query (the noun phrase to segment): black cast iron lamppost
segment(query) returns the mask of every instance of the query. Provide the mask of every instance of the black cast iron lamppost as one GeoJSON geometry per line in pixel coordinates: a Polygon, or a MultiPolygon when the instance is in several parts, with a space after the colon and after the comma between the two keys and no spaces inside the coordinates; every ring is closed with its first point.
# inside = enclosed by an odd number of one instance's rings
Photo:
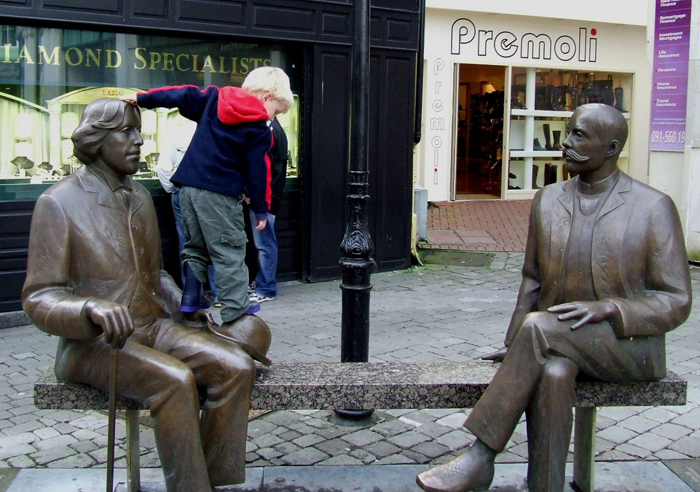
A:
{"type": "MultiPolygon", "coordinates": [[[[368,175],[370,56],[369,36],[370,16],[369,0],[354,0],[354,39],[351,70],[350,145],[348,179],[348,192],[346,204],[346,226],[345,235],[341,244],[342,298],[341,362],[367,362],[369,341],[369,313],[371,284],[370,277],[376,266],[372,257],[373,245],[367,226],[368,184],[368,175]]],[[[355,417],[366,417],[373,412],[369,410],[335,410],[340,416],[355,417]]]]}

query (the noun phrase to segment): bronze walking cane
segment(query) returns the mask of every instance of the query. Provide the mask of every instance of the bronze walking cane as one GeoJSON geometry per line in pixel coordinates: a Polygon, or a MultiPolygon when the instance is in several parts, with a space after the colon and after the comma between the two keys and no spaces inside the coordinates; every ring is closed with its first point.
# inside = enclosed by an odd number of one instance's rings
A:
{"type": "Polygon", "coordinates": [[[110,369],[109,403],[108,418],[108,439],[107,462],[107,473],[106,492],[113,492],[114,470],[114,457],[116,414],[117,378],[117,369],[119,348],[111,348],[110,369]]]}

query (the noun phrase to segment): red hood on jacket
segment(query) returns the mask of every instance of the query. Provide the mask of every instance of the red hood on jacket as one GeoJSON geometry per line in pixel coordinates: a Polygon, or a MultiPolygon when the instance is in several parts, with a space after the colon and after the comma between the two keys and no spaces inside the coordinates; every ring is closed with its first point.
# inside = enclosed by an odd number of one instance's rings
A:
{"type": "Polygon", "coordinates": [[[262,120],[267,122],[268,118],[268,113],[261,101],[250,93],[240,88],[231,86],[226,86],[219,89],[218,110],[218,116],[222,123],[231,125],[262,120]]]}

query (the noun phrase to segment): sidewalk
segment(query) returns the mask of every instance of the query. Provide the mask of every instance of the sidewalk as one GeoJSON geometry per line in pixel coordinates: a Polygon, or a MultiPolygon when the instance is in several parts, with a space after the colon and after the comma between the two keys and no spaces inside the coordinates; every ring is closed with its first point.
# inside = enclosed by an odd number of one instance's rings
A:
{"type": "MultiPolygon", "coordinates": [[[[462,428],[465,412],[452,410],[376,410],[372,424],[358,427],[337,424],[331,411],[280,411],[253,416],[248,428],[248,484],[223,490],[326,491],[389,492],[420,491],[414,483],[416,472],[451,458],[472,441],[470,435],[462,428]]],[[[486,266],[432,264],[372,276],[370,331],[370,361],[457,361],[474,359],[500,347],[519,287],[522,252],[490,252],[486,266]]],[[[104,490],[107,415],[101,412],[39,411],[32,404],[33,381],[53,364],[56,340],[29,325],[0,330],[0,492],[68,492],[104,490]]],[[[596,491],[700,492],[700,336],[698,332],[700,309],[696,307],[687,323],[667,336],[668,367],[688,380],[688,404],[682,407],[630,407],[601,409],[598,416],[596,491]]],[[[274,361],[340,361],[341,293],[338,280],[313,284],[282,284],[277,301],[264,303],[261,315],[273,329],[273,342],[268,355],[274,361]]],[[[500,455],[493,490],[504,492],[524,491],[526,452],[525,424],[521,422],[505,452],[500,455]]],[[[159,464],[148,417],[143,416],[141,430],[143,482],[160,481],[159,464]]],[[[119,418],[117,428],[119,480],[124,478],[124,422],[119,418]]],[[[488,222],[476,229],[467,223],[460,230],[484,230],[494,239],[498,235],[488,222]]],[[[694,292],[700,287],[700,269],[692,268],[694,292]]],[[[450,203],[437,210],[449,214],[450,203]]]]}

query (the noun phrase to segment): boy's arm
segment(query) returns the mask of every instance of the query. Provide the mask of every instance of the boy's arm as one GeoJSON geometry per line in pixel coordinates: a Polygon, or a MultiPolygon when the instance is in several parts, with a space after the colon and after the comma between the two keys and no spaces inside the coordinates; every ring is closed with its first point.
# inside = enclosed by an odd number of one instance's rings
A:
{"type": "Polygon", "coordinates": [[[288,145],[286,135],[279,122],[275,120],[271,126],[274,136],[273,147],[269,153],[271,160],[271,190],[270,213],[276,215],[282,200],[286,178],[288,155],[288,145]]]}
{"type": "Polygon", "coordinates": [[[137,94],[136,99],[138,106],[151,109],[157,107],[178,108],[183,116],[198,123],[211,96],[211,92],[217,90],[214,86],[201,91],[198,87],[190,85],[182,85],[184,86],[167,87],[152,89],[144,93],[137,94]]]}
{"type": "Polygon", "coordinates": [[[267,199],[269,195],[270,175],[269,168],[267,162],[268,157],[267,154],[270,148],[272,141],[272,135],[269,129],[266,125],[264,128],[251,133],[248,149],[246,155],[248,171],[248,176],[246,186],[250,200],[250,208],[255,213],[257,222],[266,221],[269,208],[267,199]]]}

